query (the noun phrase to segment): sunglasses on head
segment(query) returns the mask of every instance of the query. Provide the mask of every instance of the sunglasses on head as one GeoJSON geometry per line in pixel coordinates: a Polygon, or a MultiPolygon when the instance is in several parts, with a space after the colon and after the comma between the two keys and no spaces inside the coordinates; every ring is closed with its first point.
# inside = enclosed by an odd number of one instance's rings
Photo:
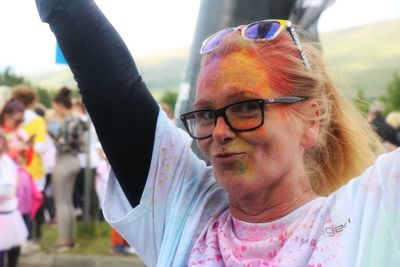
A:
{"type": "Polygon", "coordinates": [[[261,21],[254,22],[244,26],[240,26],[231,28],[227,28],[219,31],[215,33],[203,41],[200,51],[200,54],[206,54],[212,51],[218,47],[226,36],[234,31],[240,30],[242,38],[248,41],[259,42],[264,42],[274,40],[285,29],[287,29],[294,41],[299,51],[301,57],[307,70],[311,70],[311,66],[308,58],[304,50],[296,32],[290,21],[286,20],[263,20],[261,21]]]}

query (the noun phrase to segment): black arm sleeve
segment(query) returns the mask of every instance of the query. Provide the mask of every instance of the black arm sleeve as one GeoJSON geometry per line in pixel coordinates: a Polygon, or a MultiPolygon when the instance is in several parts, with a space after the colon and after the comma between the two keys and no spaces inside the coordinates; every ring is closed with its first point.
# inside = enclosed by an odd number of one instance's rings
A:
{"type": "Polygon", "coordinates": [[[83,101],[95,126],[100,141],[113,170],[129,202],[134,206],[138,204],[143,191],[150,164],[159,107],[147,89],[140,76],[133,59],[123,41],[117,32],[92,0],[35,0],[41,19],[49,24],[77,81],[83,101]]]}

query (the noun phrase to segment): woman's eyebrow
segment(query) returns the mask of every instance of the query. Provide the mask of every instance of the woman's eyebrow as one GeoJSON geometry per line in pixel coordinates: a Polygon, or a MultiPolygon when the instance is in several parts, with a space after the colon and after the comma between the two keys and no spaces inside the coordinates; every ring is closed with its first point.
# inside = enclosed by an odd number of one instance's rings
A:
{"type": "MultiPolygon", "coordinates": [[[[251,92],[239,91],[241,92],[236,92],[226,97],[226,101],[228,102],[232,102],[236,100],[240,101],[240,100],[252,98],[261,98],[260,96],[255,94],[251,92]]],[[[201,100],[197,100],[192,104],[192,108],[195,109],[201,107],[199,108],[206,107],[211,107],[213,103],[213,102],[207,99],[203,99],[201,100]]]]}
{"type": "Polygon", "coordinates": [[[192,104],[192,108],[196,109],[197,108],[202,107],[211,106],[211,101],[205,100],[197,100],[192,104]]]}

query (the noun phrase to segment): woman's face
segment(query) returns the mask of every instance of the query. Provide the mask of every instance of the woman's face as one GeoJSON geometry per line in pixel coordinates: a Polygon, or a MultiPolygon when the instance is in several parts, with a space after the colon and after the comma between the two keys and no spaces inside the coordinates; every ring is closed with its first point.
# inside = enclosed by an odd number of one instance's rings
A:
{"type": "Polygon", "coordinates": [[[10,130],[14,130],[18,128],[21,123],[23,122],[24,118],[24,113],[22,112],[17,112],[13,114],[6,114],[4,117],[4,127],[10,130]]]}
{"type": "MultiPolygon", "coordinates": [[[[263,126],[251,131],[239,132],[231,130],[222,117],[218,117],[212,137],[198,141],[199,147],[212,165],[217,180],[231,196],[244,197],[248,194],[254,194],[270,188],[284,177],[295,173],[302,164],[303,149],[302,144],[302,129],[299,125],[299,120],[295,123],[287,111],[287,106],[278,104],[265,106],[265,117],[263,126]]],[[[276,96],[270,85],[268,74],[260,62],[252,56],[241,53],[234,53],[222,58],[214,57],[202,69],[199,75],[196,99],[194,109],[208,108],[215,109],[243,100],[258,98],[268,98],[276,96]]]]}

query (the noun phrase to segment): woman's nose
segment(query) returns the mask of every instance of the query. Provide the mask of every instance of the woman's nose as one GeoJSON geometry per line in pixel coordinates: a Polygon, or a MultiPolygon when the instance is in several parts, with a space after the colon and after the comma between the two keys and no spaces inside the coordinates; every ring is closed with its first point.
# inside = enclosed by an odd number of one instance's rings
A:
{"type": "Polygon", "coordinates": [[[229,140],[233,139],[235,136],[235,132],[233,131],[225,120],[223,116],[219,116],[216,121],[215,128],[214,126],[213,133],[213,138],[219,143],[225,143],[229,140]]]}

